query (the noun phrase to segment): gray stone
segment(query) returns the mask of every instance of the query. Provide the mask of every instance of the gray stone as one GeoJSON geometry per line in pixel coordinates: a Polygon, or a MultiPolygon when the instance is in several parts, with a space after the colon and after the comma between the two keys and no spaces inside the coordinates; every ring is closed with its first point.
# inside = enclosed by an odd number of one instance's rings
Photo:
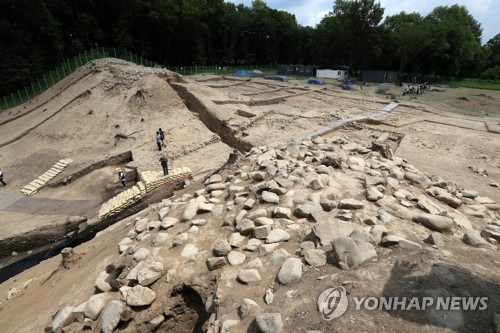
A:
{"type": "Polygon", "coordinates": [[[229,236],[229,240],[228,240],[230,244],[233,248],[237,248],[240,247],[247,238],[239,233],[233,233],[229,236]]]}
{"type": "Polygon", "coordinates": [[[341,209],[360,209],[364,207],[364,204],[361,202],[357,200],[353,199],[342,199],[340,202],[338,207],[341,209]]]}
{"type": "Polygon", "coordinates": [[[267,210],[263,208],[250,212],[247,216],[247,218],[251,220],[255,220],[262,217],[267,217],[267,210]]]}
{"type": "Polygon", "coordinates": [[[310,265],[314,267],[320,267],[326,265],[327,259],[326,255],[324,251],[319,249],[310,249],[305,251],[304,256],[305,261],[310,265]]]}
{"type": "Polygon", "coordinates": [[[272,228],[272,226],[270,225],[262,225],[264,226],[255,227],[257,228],[253,229],[253,234],[255,238],[260,239],[266,239],[266,238],[269,234],[272,228]]]}
{"type": "Polygon", "coordinates": [[[430,214],[440,214],[440,213],[445,211],[445,208],[438,204],[430,200],[429,199],[428,197],[424,195],[420,195],[419,197],[418,195],[418,201],[417,206],[421,209],[430,214]]]}
{"type": "Polygon", "coordinates": [[[95,282],[95,286],[101,291],[106,292],[106,291],[110,291],[112,288],[109,283],[111,281],[115,279],[116,279],[117,275],[116,273],[109,274],[104,271],[102,271],[98,276],[95,282]]]}
{"type": "Polygon", "coordinates": [[[163,208],[162,207],[158,213],[159,219],[159,220],[163,220],[168,214],[170,211],[170,207],[164,207],[163,208]]]}
{"type": "Polygon", "coordinates": [[[182,233],[175,236],[172,241],[172,246],[176,246],[183,245],[189,239],[189,235],[186,233],[182,233]]]}
{"type": "Polygon", "coordinates": [[[270,244],[262,244],[259,248],[259,254],[262,256],[264,256],[272,252],[278,248],[279,247],[279,243],[274,243],[270,244]]]}
{"type": "Polygon", "coordinates": [[[288,258],[283,264],[278,274],[278,281],[282,284],[287,285],[293,282],[300,280],[302,276],[302,263],[300,259],[296,258],[288,258]]]}
{"type": "Polygon", "coordinates": [[[236,227],[236,230],[240,232],[240,234],[244,235],[248,235],[252,233],[252,232],[255,227],[255,225],[253,221],[249,219],[244,219],[238,223],[236,227]]]}
{"type": "Polygon", "coordinates": [[[280,313],[261,313],[256,316],[256,321],[258,332],[263,333],[283,333],[283,324],[280,313]]]}
{"type": "Polygon", "coordinates": [[[411,219],[413,214],[407,209],[399,205],[393,204],[387,204],[382,207],[387,213],[388,213],[393,216],[395,216],[402,219],[411,219]]]}
{"type": "Polygon", "coordinates": [[[258,251],[259,248],[262,243],[259,239],[250,239],[247,244],[243,249],[249,251],[254,252],[258,251]]]}
{"type": "Polygon", "coordinates": [[[266,217],[260,217],[255,220],[255,225],[258,226],[262,226],[267,225],[271,226],[274,225],[274,220],[266,217]]]}
{"type": "Polygon", "coordinates": [[[349,221],[352,219],[353,215],[352,211],[347,209],[342,209],[338,211],[335,217],[343,221],[349,221]]]}
{"type": "Polygon", "coordinates": [[[438,215],[429,214],[425,213],[421,213],[413,217],[412,221],[419,223],[433,230],[441,232],[450,232],[455,225],[454,221],[450,217],[438,215]]]}
{"type": "Polygon", "coordinates": [[[186,244],[183,249],[181,253],[181,257],[186,258],[188,258],[192,256],[196,256],[199,250],[194,244],[186,244]]]}
{"type": "Polygon", "coordinates": [[[279,185],[280,186],[284,188],[290,188],[294,186],[294,182],[292,180],[280,177],[273,178],[279,185]]]}
{"type": "Polygon", "coordinates": [[[55,332],[70,324],[74,319],[74,315],[73,312],[75,308],[71,306],[67,306],[58,312],[53,321],[52,326],[52,331],[55,332]]]}
{"type": "Polygon", "coordinates": [[[409,250],[413,250],[417,251],[422,249],[422,246],[417,243],[405,239],[401,239],[399,242],[399,247],[403,249],[409,250]]]}
{"type": "Polygon", "coordinates": [[[152,238],[152,246],[154,247],[158,247],[165,243],[168,239],[169,237],[168,233],[164,233],[160,232],[158,233],[156,233],[152,238]]]}
{"type": "Polygon", "coordinates": [[[245,267],[249,269],[254,269],[261,268],[263,266],[262,261],[258,258],[254,258],[256,259],[251,260],[245,267]]]}
{"type": "Polygon", "coordinates": [[[322,221],[315,224],[312,229],[316,237],[318,237],[322,246],[329,245],[332,241],[334,239],[338,237],[346,237],[350,235],[353,231],[356,225],[350,222],[345,222],[337,220],[329,220],[325,221],[322,221]]]}
{"type": "Polygon", "coordinates": [[[323,188],[324,188],[324,186],[322,182],[318,179],[312,179],[307,186],[308,187],[314,190],[319,190],[323,188]]]}
{"type": "Polygon", "coordinates": [[[76,307],[74,309],[72,313],[73,313],[74,320],[75,318],[78,322],[82,322],[85,320],[85,316],[84,312],[87,302],[84,302],[82,303],[76,307]]]}
{"type": "Polygon", "coordinates": [[[376,225],[378,220],[376,216],[370,216],[372,217],[368,217],[363,220],[363,221],[366,225],[370,225],[371,226],[376,225]]]}
{"type": "Polygon", "coordinates": [[[270,244],[271,243],[276,243],[286,241],[290,239],[290,237],[289,233],[284,230],[280,229],[275,229],[270,232],[266,239],[266,243],[270,244]]]}
{"type": "Polygon", "coordinates": [[[428,239],[428,240],[431,245],[435,245],[439,247],[444,247],[444,242],[440,233],[436,232],[432,232],[428,239]]]}
{"type": "Polygon", "coordinates": [[[461,206],[462,202],[461,200],[452,196],[448,194],[446,195],[437,195],[436,198],[437,199],[442,202],[443,202],[456,209],[461,206]]]}
{"type": "MultiPolygon", "coordinates": [[[[235,331],[231,328],[234,326],[240,323],[239,322],[238,320],[226,320],[222,323],[220,333],[232,333],[235,331]]],[[[206,331],[209,332],[213,332],[213,330],[211,331],[206,331]]]]}
{"type": "Polygon", "coordinates": [[[324,165],[320,165],[316,167],[316,173],[321,174],[330,174],[331,170],[331,168],[324,165]]]}
{"type": "Polygon", "coordinates": [[[323,211],[323,209],[320,204],[309,201],[300,205],[295,209],[294,214],[298,216],[299,217],[310,217],[313,212],[323,211]]]}
{"type": "Polygon", "coordinates": [[[132,306],[144,306],[152,304],[156,297],[157,296],[155,292],[149,288],[137,285],[133,287],[129,287],[125,286],[120,288],[120,291],[123,296],[123,299],[125,299],[127,305],[132,306]]]}
{"type": "Polygon", "coordinates": [[[213,248],[213,255],[217,257],[226,256],[231,252],[232,248],[229,242],[225,239],[218,239],[214,245],[213,248]]]}
{"type": "MultiPolygon", "coordinates": [[[[269,260],[270,264],[274,266],[281,266],[287,260],[290,255],[285,249],[277,249],[273,254],[269,260]]],[[[265,244],[268,246],[278,245],[276,244],[265,244]]]]}
{"type": "Polygon", "coordinates": [[[367,189],[366,194],[367,200],[372,201],[377,201],[384,197],[384,194],[377,190],[377,188],[373,187],[371,187],[367,189]]]}
{"type": "Polygon", "coordinates": [[[214,217],[218,217],[223,213],[224,209],[224,205],[222,204],[218,204],[212,209],[211,214],[214,217]]]}
{"type": "Polygon", "coordinates": [[[137,279],[140,285],[147,286],[151,284],[160,278],[164,273],[164,268],[162,263],[152,260],[147,260],[140,262],[140,266],[137,270],[137,279]]]}
{"type": "Polygon", "coordinates": [[[392,221],[393,219],[393,215],[392,215],[387,212],[382,208],[379,208],[377,211],[378,215],[378,219],[382,222],[384,223],[388,223],[392,221]]]}
{"type": "Polygon", "coordinates": [[[206,261],[207,268],[211,271],[222,267],[226,265],[226,261],[225,257],[211,257],[213,258],[208,258],[206,261]]]}
{"type": "Polygon", "coordinates": [[[236,251],[232,251],[228,254],[227,258],[230,265],[234,266],[242,264],[245,260],[246,259],[246,255],[242,253],[236,251]]]}
{"type": "Polygon", "coordinates": [[[239,272],[237,277],[239,281],[246,284],[260,281],[261,279],[259,272],[255,269],[244,269],[239,272]]]}
{"type": "Polygon", "coordinates": [[[261,200],[264,202],[276,204],[279,204],[279,200],[280,200],[278,195],[272,192],[267,191],[263,191],[261,195],[261,200]]]}
{"type": "Polygon", "coordinates": [[[380,244],[380,245],[385,246],[392,246],[399,245],[399,243],[403,238],[399,236],[395,235],[386,235],[381,239],[380,244]]]}
{"type": "Polygon", "coordinates": [[[206,181],[206,185],[217,183],[221,183],[222,181],[222,176],[219,174],[214,174],[206,181]]]}
{"type": "Polygon", "coordinates": [[[213,203],[199,203],[198,209],[197,210],[197,214],[201,214],[211,212],[215,206],[213,203]]]}
{"type": "Polygon", "coordinates": [[[289,208],[281,207],[276,207],[273,211],[273,216],[277,218],[285,218],[290,219],[292,216],[291,210],[289,208]]]}
{"type": "Polygon", "coordinates": [[[213,183],[215,184],[211,184],[206,187],[207,192],[210,192],[208,193],[215,191],[222,191],[226,189],[226,185],[223,183],[213,183]]]}
{"type": "Polygon", "coordinates": [[[244,298],[242,304],[239,309],[239,314],[242,319],[248,316],[248,315],[252,310],[254,308],[259,307],[258,304],[254,301],[250,299],[246,298],[244,298]]]}
{"type": "Polygon", "coordinates": [[[476,230],[466,230],[464,234],[462,239],[464,243],[475,247],[483,247],[490,244],[486,242],[476,230]]]}
{"type": "Polygon", "coordinates": [[[193,219],[191,222],[192,225],[197,226],[202,226],[206,224],[208,222],[204,219],[193,219]]]}
{"type": "Polygon", "coordinates": [[[101,319],[101,329],[103,333],[112,333],[120,321],[120,316],[124,309],[125,308],[123,303],[117,300],[111,300],[108,304],[104,310],[101,319]]]}
{"type": "Polygon", "coordinates": [[[500,227],[499,225],[491,224],[487,224],[483,229],[481,232],[481,236],[485,238],[493,238],[498,242],[500,242],[500,227]]]}
{"type": "Polygon", "coordinates": [[[370,231],[371,236],[372,235],[374,243],[376,244],[380,243],[382,239],[382,235],[387,232],[387,230],[384,226],[380,225],[374,225],[370,231]]]}
{"type": "Polygon", "coordinates": [[[148,222],[149,224],[149,219],[147,218],[141,218],[135,222],[135,230],[137,233],[141,233],[145,231],[147,227],[148,222]]]}
{"type": "Polygon", "coordinates": [[[300,149],[299,145],[298,145],[294,142],[289,142],[286,147],[286,151],[293,155],[299,153],[300,149]]]}
{"type": "Polygon", "coordinates": [[[374,242],[373,237],[367,230],[363,229],[354,229],[352,233],[348,236],[354,239],[357,239],[366,242],[370,242],[370,243],[374,242]]]}
{"type": "Polygon", "coordinates": [[[273,302],[274,296],[274,295],[271,289],[270,288],[266,290],[264,298],[264,302],[269,305],[270,304],[273,302]]]}
{"type": "Polygon", "coordinates": [[[90,297],[87,302],[83,311],[84,314],[85,312],[85,317],[89,318],[93,320],[96,320],[99,315],[104,307],[106,303],[106,294],[101,293],[103,294],[97,294],[90,296],[90,297]]]}
{"type": "Polygon", "coordinates": [[[369,243],[347,237],[337,237],[332,242],[332,246],[335,257],[338,263],[340,268],[345,269],[356,267],[363,262],[376,256],[377,254],[373,245],[369,243]]]}
{"type": "Polygon", "coordinates": [[[180,221],[176,218],[170,217],[165,217],[162,221],[160,225],[160,229],[161,229],[165,230],[170,228],[177,224],[180,221]]]}
{"type": "Polygon", "coordinates": [[[253,209],[255,202],[256,201],[252,198],[250,198],[246,200],[243,205],[243,209],[248,210],[249,210],[253,209]]]}
{"type": "Polygon", "coordinates": [[[185,208],[183,210],[180,217],[180,221],[182,222],[191,220],[194,216],[196,216],[199,204],[199,202],[195,200],[187,204],[185,208]]]}
{"type": "Polygon", "coordinates": [[[470,198],[473,199],[477,197],[478,197],[478,192],[474,190],[470,189],[463,189],[461,192],[462,196],[466,198],[470,198]]]}
{"type": "Polygon", "coordinates": [[[405,179],[410,181],[413,184],[419,187],[424,189],[430,186],[431,185],[431,181],[428,177],[421,173],[413,172],[406,172],[404,176],[405,179]]]}

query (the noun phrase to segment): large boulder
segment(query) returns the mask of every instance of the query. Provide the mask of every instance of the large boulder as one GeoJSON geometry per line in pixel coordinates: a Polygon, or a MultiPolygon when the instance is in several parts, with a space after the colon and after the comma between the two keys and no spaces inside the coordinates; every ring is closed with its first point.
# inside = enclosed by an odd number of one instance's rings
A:
{"type": "Polygon", "coordinates": [[[333,240],[332,243],[333,252],[340,268],[345,269],[356,267],[363,262],[367,260],[376,256],[377,254],[373,245],[369,243],[360,240],[347,237],[338,237],[333,240]]]}
{"type": "Polygon", "coordinates": [[[302,263],[300,259],[296,258],[288,258],[283,264],[278,274],[278,281],[282,284],[287,285],[293,282],[300,280],[302,276],[302,263]]]}
{"type": "Polygon", "coordinates": [[[424,213],[415,215],[412,219],[412,221],[419,223],[425,226],[430,229],[441,232],[450,232],[455,225],[453,219],[447,216],[436,215],[424,213]]]}

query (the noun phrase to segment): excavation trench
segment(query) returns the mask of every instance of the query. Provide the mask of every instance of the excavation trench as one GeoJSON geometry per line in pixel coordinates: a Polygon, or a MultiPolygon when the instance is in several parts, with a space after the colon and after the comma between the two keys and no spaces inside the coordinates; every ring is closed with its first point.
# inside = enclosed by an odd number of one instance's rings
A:
{"type": "Polygon", "coordinates": [[[198,114],[198,117],[210,131],[218,135],[223,143],[241,152],[247,152],[254,146],[249,142],[239,137],[239,131],[233,128],[224,120],[217,118],[216,114],[211,110],[196,96],[191,93],[185,85],[167,80],[169,84],[177,93],[189,110],[198,114]]]}

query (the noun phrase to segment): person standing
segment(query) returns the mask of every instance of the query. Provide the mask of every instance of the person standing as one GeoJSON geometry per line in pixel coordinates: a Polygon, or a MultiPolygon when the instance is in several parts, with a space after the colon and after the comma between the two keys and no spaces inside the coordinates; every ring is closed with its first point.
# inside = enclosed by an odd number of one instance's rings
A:
{"type": "Polygon", "coordinates": [[[157,130],[156,135],[156,141],[159,151],[163,150],[162,149],[162,142],[161,137],[159,132],[157,130]]]}
{"type": "Polygon", "coordinates": [[[164,145],[165,134],[164,132],[160,127],[158,131],[159,132],[161,141],[163,147],[166,147],[165,143],[164,145]]]}
{"type": "Polygon", "coordinates": [[[8,185],[6,184],[8,183],[4,182],[4,175],[2,170],[0,168],[0,181],[3,185],[4,186],[8,185]]]}
{"type": "Polygon", "coordinates": [[[167,176],[169,174],[168,167],[168,157],[164,155],[162,156],[161,156],[159,160],[161,164],[163,171],[164,176],[167,176]]]}
{"type": "Polygon", "coordinates": [[[124,188],[125,186],[126,188],[125,178],[125,174],[121,168],[117,168],[119,180],[122,184],[124,188]]]}

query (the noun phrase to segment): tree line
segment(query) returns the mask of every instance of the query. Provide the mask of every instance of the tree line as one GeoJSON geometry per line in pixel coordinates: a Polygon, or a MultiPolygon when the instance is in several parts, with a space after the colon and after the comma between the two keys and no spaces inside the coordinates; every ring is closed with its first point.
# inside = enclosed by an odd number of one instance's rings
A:
{"type": "Polygon", "coordinates": [[[254,0],[250,6],[217,0],[0,0],[0,90],[3,95],[9,94],[70,57],[92,48],[104,46],[123,48],[165,66],[214,65],[251,65],[296,64],[326,66],[348,66],[352,72],[365,69],[393,70],[402,73],[418,73],[422,76],[473,77],[500,80],[500,33],[482,46],[482,28],[463,5],[439,6],[425,17],[417,13],[402,13],[384,18],[384,8],[376,0],[335,0],[330,11],[315,28],[298,24],[294,15],[287,12],[270,8],[261,0],[254,0]]]}

